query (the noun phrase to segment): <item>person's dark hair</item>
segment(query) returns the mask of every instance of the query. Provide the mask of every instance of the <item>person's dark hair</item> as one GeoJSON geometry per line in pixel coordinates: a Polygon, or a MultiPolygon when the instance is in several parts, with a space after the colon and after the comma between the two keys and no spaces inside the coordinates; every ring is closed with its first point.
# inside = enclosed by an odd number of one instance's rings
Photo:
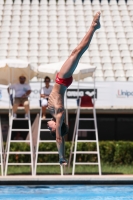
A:
{"type": "MultiPolygon", "coordinates": [[[[62,137],[66,135],[68,133],[69,129],[68,125],[64,122],[63,123],[61,129],[61,135],[62,137]]],[[[50,131],[50,133],[55,139],[56,137],[56,131],[50,131]]]]}
{"type": "Polygon", "coordinates": [[[44,79],[44,82],[46,82],[46,79],[49,79],[49,83],[51,81],[50,77],[46,76],[44,79]]]}

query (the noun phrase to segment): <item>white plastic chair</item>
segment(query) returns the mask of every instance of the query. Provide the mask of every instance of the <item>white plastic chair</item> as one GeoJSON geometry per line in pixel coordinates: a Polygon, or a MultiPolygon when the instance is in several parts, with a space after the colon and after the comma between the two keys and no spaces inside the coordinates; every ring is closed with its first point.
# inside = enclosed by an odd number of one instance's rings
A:
{"type": "Polygon", "coordinates": [[[106,76],[105,81],[110,82],[114,82],[115,80],[115,78],[113,77],[107,77],[106,76]]]}
{"type": "Polygon", "coordinates": [[[59,62],[59,58],[56,56],[52,56],[54,57],[50,57],[49,60],[50,63],[59,62]]]}
{"type": "Polygon", "coordinates": [[[30,44],[39,44],[39,39],[34,37],[32,38],[30,38],[29,43],[30,44]]]}
{"type": "Polygon", "coordinates": [[[119,50],[112,50],[110,53],[111,57],[118,56],[120,56],[120,54],[119,50]]]}
{"type": "Polygon", "coordinates": [[[68,50],[68,44],[60,44],[59,46],[59,50],[68,50]]]}
{"type": "Polygon", "coordinates": [[[101,62],[101,60],[99,56],[94,56],[92,57],[91,58],[91,63],[100,62],[101,62]]]}
{"type": "Polygon", "coordinates": [[[39,21],[39,16],[37,15],[32,15],[34,16],[30,16],[29,21],[31,22],[35,21],[39,21]]]}
{"type": "Polygon", "coordinates": [[[8,21],[2,21],[2,26],[10,26],[11,24],[11,22],[7,20],[8,21]]]}
{"type": "Polygon", "coordinates": [[[19,32],[11,32],[10,37],[11,38],[19,38],[19,32]]]}
{"type": "Polygon", "coordinates": [[[23,5],[30,5],[30,0],[23,0],[23,5]]]}
{"type": "Polygon", "coordinates": [[[45,56],[45,57],[49,55],[49,53],[47,49],[42,49],[44,50],[39,50],[38,53],[39,58],[40,57],[45,56]]]}
{"type": "Polygon", "coordinates": [[[127,63],[132,63],[133,64],[132,60],[130,56],[124,56],[122,60],[122,61],[124,64],[127,63]]]}
{"type": "Polygon", "coordinates": [[[89,54],[92,58],[92,56],[97,56],[101,55],[101,51],[99,55],[99,51],[97,50],[91,50],[89,53],[89,54]]]}
{"type": "MultiPolygon", "coordinates": [[[[108,50],[108,45],[106,44],[100,44],[99,46],[99,50],[108,50]]],[[[96,46],[97,46],[97,45],[96,44],[96,46]]]]}
{"type": "Polygon", "coordinates": [[[31,57],[28,57],[29,62],[32,63],[38,63],[38,57],[34,56],[29,56],[31,57]]]}
{"type": "Polygon", "coordinates": [[[112,63],[121,63],[121,58],[119,56],[116,56],[112,57],[112,63]]]}
{"type": "Polygon", "coordinates": [[[38,32],[32,32],[29,34],[29,38],[35,38],[35,39],[39,37],[39,36],[38,32]]]}
{"type": "Polygon", "coordinates": [[[28,44],[29,40],[28,38],[20,38],[19,40],[19,44],[28,44]]]}
{"type": "Polygon", "coordinates": [[[124,44],[120,44],[122,45],[119,45],[119,49],[121,50],[126,49],[124,50],[128,50],[128,45],[124,44]]]}
{"type": "Polygon", "coordinates": [[[101,63],[111,63],[111,59],[110,56],[105,56],[101,58],[101,63]]]}
{"type": "Polygon", "coordinates": [[[18,49],[21,50],[28,50],[28,44],[24,43],[25,44],[19,44],[18,49]]]}
{"type": "Polygon", "coordinates": [[[32,16],[39,15],[39,10],[31,10],[30,15],[32,16]]]}
{"type": "Polygon", "coordinates": [[[22,38],[29,38],[29,33],[27,32],[20,32],[20,33],[19,37],[22,38]]]}
{"type": "Polygon", "coordinates": [[[123,70],[129,70],[133,69],[133,64],[131,63],[125,63],[123,68],[125,69],[123,70]]]}
{"type": "Polygon", "coordinates": [[[123,27],[117,26],[119,27],[115,27],[114,32],[119,33],[120,32],[124,32],[124,31],[123,27]]]}
{"type": "Polygon", "coordinates": [[[104,77],[114,77],[114,73],[113,70],[109,69],[111,70],[105,70],[104,75],[104,77]]]}
{"type": "Polygon", "coordinates": [[[0,48],[0,56],[2,57],[6,57],[7,55],[7,50],[1,50],[0,48]]]}
{"type": "Polygon", "coordinates": [[[67,50],[60,50],[59,52],[59,56],[68,56],[69,55],[69,51],[67,50]]]}
{"type": "Polygon", "coordinates": [[[4,37],[5,38],[9,38],[10,35],[9,32],[1,32],[0,37],[0,38],[4,37]]]}
{"type": "MultiPolygon", "coordinates": [[[[116,36],[114,32],[111,32],[107,33],[107,38],[115,38],[116,36]]],[[[103,35],[104,35],[104,34],[103,33],[103,35]]]]}
{"type": "Polygon", "coordinates": [[[26,50],[19,50],[18,53],[19,58],[20,56],[24,56],[27,57],[28,55],[28,51],[26,50]]]}
{"type": "Polygon", "coordinates": [[[124,77],[117,77],[116,80],[118,82],[124,82],[128,80],[124,77]]]}
{"type": "Polygon", "coordinates": [[[127,44],[127,40],[125,38],[121,38],[117,40],[118,45],[123,44],[127,44]]]}
{"type": "Polygon", "coordinates": [[[12,12],[12,16],[19,16],[20,18],[21,12],[20,10],[13,10],[12,12]]]}
{"type": "Polygon", "coordinates": [[[117,39],[115,38],[109,38],[111,39],[107,39],[107,41],[108,45],[115,44],[117,44],[117,39]]]}
{"type": "Polygon", "coordinates": [[[128,82],[133,82],[133,77],[129,77],[128,80],[128,82]]]}
{"type": "Polygon", "coordinates": [[[121,57],[128,56],[130,56],[130,51],[126,50],[122,50],[121,53],[121,57]]]}
{"type": "MultiPolygon", "coordinates": [[[[98,50],[98,45],[96,44],[90,44],[89,50],[98,50]]],[[[100,44],[100,46],[101,46],[101,45],[100,44]]],[[[107,48],[108,50],[108,47],[107,48]]],[[[104,50],[104,49],[103,48],[103,50],[104,50]]]]}
{"type": "Polygon", "coordinates": [[[119,38],[125,38],[125,36],[124,32],[120,32],[116,34],[116,37],[119,38]]]}
{"type": "Polygon", "coordinates": [[[112,64],[110,63],[104,63],[102,69],[105,70],[109,70],[113,69],[112,64]]]}
{"type": "MultiPolygon", "coordinates": [[[[28,61],[28,57],[24,56],[18,56],[18,59],[26,61],[28,61]]],[[[14,59],[15,59],[15,58],[14,57],[14,59]]]]}
{"type": "Polygon", "coordinates": [[[14,0],[14,5],[21,5],[22,4],[21,0],[14,0]]]}
{"type": "Polygon", "coordinates": [[[15,44],[16,43],[12,44],[13,43],[9,44],[8,49],[9,50],[17,50],[18,48],[18,44],[17,43],[15,44]]]}
{"type": "Polygon", "coordinates": [[[133,44],[133,38],[131,38],[127,40],[127,43],[128,45],[133,44]]]}
{"type": "Polygon", "coordinates": [[[123,64],[121,63],[116,63],[114,64],[113,65],[113,69],[114,71],[123,69],[123,64]]]}
{"type": "Polygon", "coordinates": [[[58,57],[59,55],[58,50],[50,50],[49,52],[49,56],[53,57],[52,56],[58,57]]]}
{"type": "Polygon", "coordinates": [[[63,5],[65,5],[65,1],[59,0],[58,1],[58,6],[63,5]]]}
{"type": "Polygon", "coordinates": [[[132,0],[128,0],[127,3],[127,5],[130,5],[128,6],[133,5],[133,1],[132,0]]]}
{"type": "Polygon", "coordinates": [[[29,26],[20,26],[19,29],[20,32],[29,32],[29,26]]]}
{"type": "Polygon", "coordinates": [[[115,73],[115,77],[125,77],[125,74],[123,70],[122,69],[120,70],[116,70],[115,73]]]}
{"type": "MultiPolygon", "coordinates": [[[[26,15],[30,15],[30,11],[28,10],[23,10],[21,13],[22,16],[26,15]]],[[[20,14],[20,13],[19,12],[19,14],[20,14]]]]}
{"type": "Polygon", "coordinates": [[[126,77],[129,77],[127,78],[132,77],[133,77],[133,69],[131,70],[127,70],[126,73],[126,77]]]}
{"type": "Polygon", "coordinates": [[[117,44],[111,44],[113,45],[109,45],[109,50],[118,50],[119,49],[117,44]]]}
{"type": "Polygon", "coordinates": [[[1,28],[1,32],[9,32],[10,31],[10,27],[8,26],[4,26],[2,27],[1,28]]]}
{"type": "Polygon", "coordinates": [[[95,73],[95,77],[103,77],[103,71],[99,69],[96,69],[95,73]]]}
{"type": "Polygon", "coordinates": [[[8,57],[15,56],[17,57],[18,52],[16,51],[18,50],[9,50],[8,53],[8,57]]]}
{"type": "Polygon", "coordinates": [[[15,45],[19,43],[19,38],[15,38],[17,37],[13,38],[11,38],[9,39],[9,43],[7,44],[11,45],[9,44],[13,45],[11,44],[15,45]]]}
{"type": "Polygon", "coordinates": [[[12,0],[6,0],[5,3],[5,5],[12,5],[13,4],[12,0]]]}
{"type": "Polygon", "coordinates": [[[39,1],[37,0],[32,0],[32,6],[35,5],[35,6],[39,5],[39,1]]]}
{"type": "Polygon", "coordinates": [[[0,38],[0,45],[3,44],[8,45],[9,39],[10,38],[0,38]]]}
{"type": "Polygon", "coordinates": [[[39,50],[48,50],[48,44],[44,43],[45,44],[40,43],[39,48],[39,50]]]}
{"type": "Polygon", "coordinates": [[[39,57],[38,61],[40,65],[43,64],[49,63],[49,58],[46,56],[41,56],[43,57],[39,57]]]}
{"type": "Polygon", "coordinates": [[[29,50],[38,50],[38,44],[30,44],[29,46],[29,50]]]}

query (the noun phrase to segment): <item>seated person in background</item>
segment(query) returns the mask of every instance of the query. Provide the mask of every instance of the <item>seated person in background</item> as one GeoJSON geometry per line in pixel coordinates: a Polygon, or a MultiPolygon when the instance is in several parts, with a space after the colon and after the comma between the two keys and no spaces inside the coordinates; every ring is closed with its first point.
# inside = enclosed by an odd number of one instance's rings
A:
{"type": "Polygon", "coordinates": [[[30,85],[25,83],[26,79],[27,78],[23,75],[22,74],[19,78],[19,83],[13,84],[8,88],[8,94],[10,89],[16,90],[15,91],[15,98],[13,104],[13,117],[16,118],[17,116],[17,114],[16,114],[18,106],[22,105],[23,107],[24,105],[25,111],[25,118],[29,118],[29,107],[28,96],[29,96],[31,92],[31,88],[30,85]]]}
{"type": "Polygon", "coordinates": [[[42,118],[45,119],[46,119],[46,111],[48,98],[52,90],[53,86],[52,86],[49,84],[51,80],[50,79],[47,75],[44,79],[45,86],[43,87],[42,87],[40,96],[41,98],[42,113],[42,118]]]}
{"type": "Polygon", "coordinates": [[[23,140],[23,136],[22,138],[20,132],[17,132],[14,138],[14,140],[23,140]]]}

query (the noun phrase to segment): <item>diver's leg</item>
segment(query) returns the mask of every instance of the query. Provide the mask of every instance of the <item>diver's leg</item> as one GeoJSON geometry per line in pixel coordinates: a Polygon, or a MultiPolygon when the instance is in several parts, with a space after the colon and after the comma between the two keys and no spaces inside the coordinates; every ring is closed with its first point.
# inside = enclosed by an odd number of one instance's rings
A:
{"type": "Polygon", "coordinates": [[[100,17],[100,12],[97,12],[94,17],[91,25],[88,32],[86,34],[80,43],[73,51],[69,57],[66,61],[61,68],[60,72],[59,73],[59,77],[62,78],[67,78],[71,76],[76,68],[80,59],[82,55],[87,49],[88,48],[92,38],[95,31],[100,28],[100,21],[99,23],[100,17]]]}

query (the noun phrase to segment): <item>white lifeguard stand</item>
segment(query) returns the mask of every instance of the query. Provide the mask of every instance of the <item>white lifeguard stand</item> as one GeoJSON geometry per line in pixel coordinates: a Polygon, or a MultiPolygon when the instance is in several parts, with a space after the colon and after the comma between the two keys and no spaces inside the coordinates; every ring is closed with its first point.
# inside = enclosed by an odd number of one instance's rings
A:
{"type": "Polygon", "coordinates": [[[1,172],[1,176],[3,176],[4,172],[4,154],[3,141],[2,131],[1,124],[1,117],[0,120],[0,160],[1,172]]]}
{"type": "MultiPolygon", "coordinates": [[[[71,161],[72,155],[73,153],[73,160],[72,175],[75,175],[75,166],[78,165],[98,165],[99,176],[100,174],[101,176],[101,170],[100,157],[98,139],[98,133],[96,117],[95,104],[95,77],[93,86],[94,90],[94,94],[93,103],[91,97],[87,95],[80,98],[79,97],[77,112],[75,123],[74,131],[73,136],[72,143],[69,160],[69,167],[71,161]],[[79,154],[93,154],[97,155],[97,162],[77,162],[76,159],[76,155],[79,154]],[[77,148],[78,143],[82,143],[80,142],[92,143],[93,141],[96,145],[96,151],[87,151],[89,150],[83,151],[78,151],[77,148]],[[95,140],[79,140],[79,131],[90,133],[88,132],[94,132],[95,138],[95,140]],[[94,123],[94,129],[90,129],[89,127],[86,129],[80,129],[79,126],[79,122],[81,121],[93,121],[94,123]],[[92,110],[93,117],[91,118],[81,118],[80,116],[80,112],[81,108],[92,110]],[[73,152],[73,148],[74,146],[74,150],[73,152]]],[[[81,78],[82,76],[83,78],[85,73],[87,76],[91,76],[94,74],[95,68],[89,68],[87,69],[82,69],[79,71],[78,78],[78,92],[79,90],[79,82],[81,78]]]]}
{"type": "MultiPolygon", "coordinates": [[[[7,174],[7,170],[9,165],[14,165],[18,166],[23,165],[30,165],[31,167],[31,173],[33,176],[33,154],[32,135],[31,131],[30,112],[29,114],[29,118],[25,119],[26,118],[15,118],[14,120],[12,113],[12,108],[10,100],[10,94],[9,96],[9,129],[8,133],[6,146],[5,153],[5,177],[7,174]],[[14,163],[10,163],[9,160],[9,155],[13,154],[15,155],[28,154],[29,154],[31,158],[31,162],[29,163],[17,163],[19,162],[14,163]],[[11,143],[19,143],[28,143],[30,147],[30,151],[14,151],[16,152],[10,151],[10,147],[11,143]],[[12,133],[13,132],[29,132],[29,140],[13,140],[11,139],[12,133]],[[21,128],[15,128],[14,129],[13,124],[16,121],[27,121],[28,123],[28,128],[25,129],[21,128]]],[[[30,66],[30,65],[27,61],[17,60],[18,59],[14,60],[6,59],[8,60],[4,60],[0,61],[0,83],[5,85],[9,85],[13,83],[17,83],[18,81],[18,77],[23,74],[26,78],[26,80],[29,80],[33,78],[36,74],[36,69],[30,66]],[[4,75],[6,74],[7,76],[4,75]]]]}
{"type": "MultiPolygon", "coordinates": [[[[34,173],[36,176],[37,170],[37,166],[60,166],[60,171],[61,175],[63,175],[63,167],[61,166],[60,165],[59,162],[50,162],[41,163],[43,162],[38,162],[38,159],[39,155],[45,155],[43,156],[54,155],[58,155],[58,151],[39,151],[39,147],[40,143],[56,143],[56,140],[51,138],[52,139],[47,139],[43,140],[41,139],[41,135],[42,131],[44,133],[50,134],[50,132],[48,128],[47,127],[47,121],[51,120],[51,118],[42,119],[42,109],[40,105],[40,114],[39,119],[38,132],[37,143],[35,151],[35,168],[34,173]]],[[[55,78],[55,76],[59,68],[58,68],[60,64],[56,63],[57,64],[51,63],[53,64],[40,65],[38,68],[38,78],[41,79],[40,82],[40,91],[42,87],[42,78],[46,77],[44,76],[49,76],[53,81],[55,78]]]]}

